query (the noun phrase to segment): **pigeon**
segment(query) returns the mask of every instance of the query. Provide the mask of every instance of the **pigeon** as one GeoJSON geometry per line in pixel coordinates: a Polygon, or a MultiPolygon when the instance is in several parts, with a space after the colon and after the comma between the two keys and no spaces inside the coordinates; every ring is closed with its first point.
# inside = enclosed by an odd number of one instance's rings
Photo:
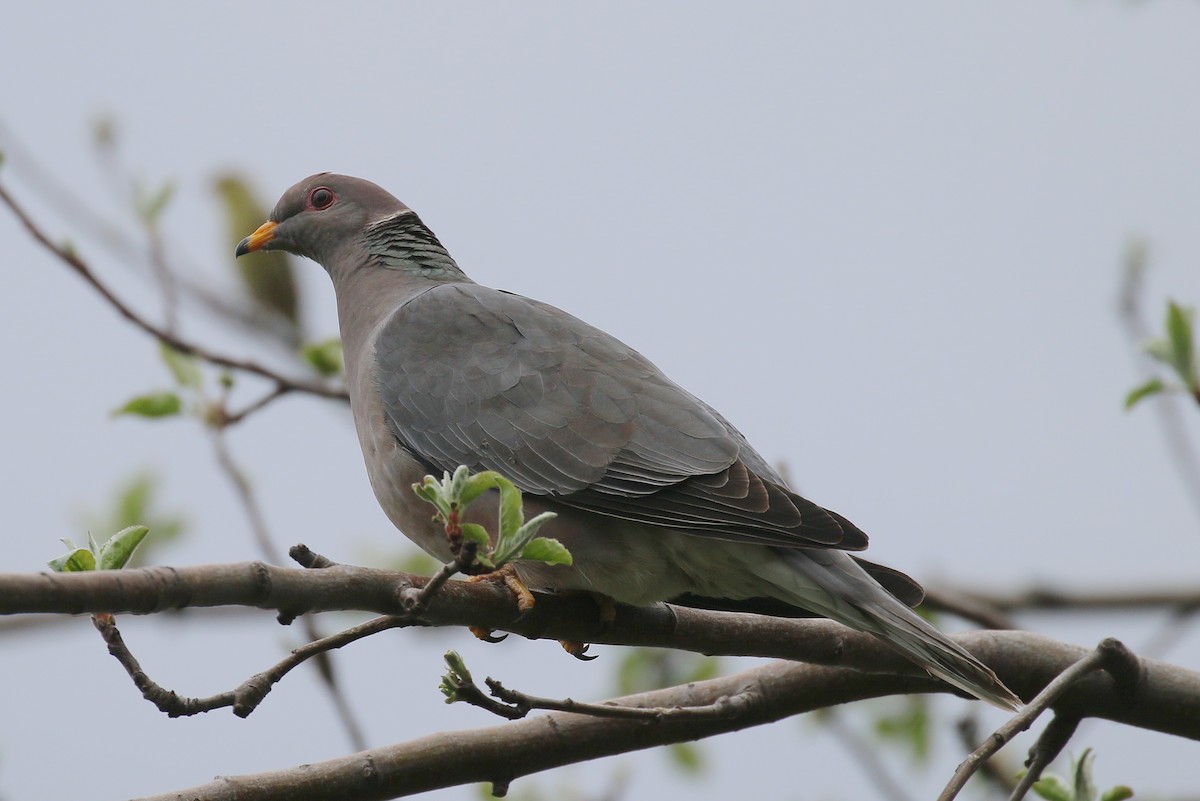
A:
{"type": "MultiPolygon", "coordinates": [[[[623,604],[644,605],[680,599],[695,605],[823,616],[875,636],[950,685],[1004,709],[1017,709],[1021,702],[987,666],[909,609],[924,597],[920,585],[904,574],[850,555],[867,547],[867,536],[847,518],[798,495],[724,416],[674,382],[640,353],[613,336],[549,304],[473,282],[417,214],[381,187],[363,179],[321,172],[288,188],[265,223],[238,244],[236,254],[278,249],[319,262],[334,285],[353,417],[373,492],[392,523],[431,555],[447,562],[452,556],[444,530],[413,491],[413,484],[465,465],[472,471],[495,470],[521,489],[526,514],[557,513],[539,532],[559,540],[572,554],[571,566],[519,560],[512,567],[521,582],[535,589],[591,592],[623,604]]],[[[478,516],[495,520],[495,499],[478,516]]]]}

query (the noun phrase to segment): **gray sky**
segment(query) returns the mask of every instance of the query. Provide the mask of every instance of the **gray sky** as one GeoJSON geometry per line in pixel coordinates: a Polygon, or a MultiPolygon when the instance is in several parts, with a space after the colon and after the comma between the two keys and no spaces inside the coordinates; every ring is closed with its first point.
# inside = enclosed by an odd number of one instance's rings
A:
{"type": "MultiPolygon", "coordinates": [[[[627,340],[728,417],[810,497],[849,516],[873,536],[870,555],[930,583],[982,588],[1195,585],[1200,531],[1148,407],[1124,414],[1122,396],[1140,378],[1113,309],[1123,250],[1138,236],[1151,242],[1147,309],[1157,326],[1165,297],[1197,302],[1200,112],[1195,101],[1200,9],[1189,3],[809,4],[612,3],[601,6],[466,3],[342,6],[292,2],[145,5],[120,11],[26,3],[7,12],[0,50],[0,120],[8,134],[2,179],[59,236],[71,238],[115,287],[146,309],[158,308],[155,293],[39,195],[27,153],[113,221],[127,219],[125,194],[97,164],[89,130],[102,114],[116,119],[125,162],[150,185],[174,179],[179,191],[163,222],[172,254],[195,281],[226,287],[233,280],[211,177],[225,167],[246,171],[268,202],[305,174],[329,169],[374,179],[417,209],[474,279],[551,302],[627,340]]],[[[187,421],[150,424],[108,417],[128,396],[169,383],[152,347],[0,213],[0,249],[12,280],[0,300],[8,388],[0,421],[8,478],[0,522],[10,536],[0,570],[39,570],[64,535],[82,540],[81,513],[102,507],[121,478],[144,466],[161,473],[167,506],[189,515],[192,536],[160,557],[178,565],[253,558],[257,555],[201,432],[187,421]]],[[[223,713],[170,722],[143,702],[83,619],[6,647],[0,666],[0,794],[5,798],[117,798],[183,788],[211,778],[338,756],[348,745],[308,675],[291,676],[247,722],[223,713]],[[138,754],[136,765],[111,753],[116,741],[138,754]]],[[[389,550],[398,538],[371,498],[348,416],[331,404],[294,397],[232,433],[232,446],[257,486],[276,536],[351,561],[389,550]]],[[[460,648],[474,670],[538,694],[604,698],[616,652],[587,665],[557,655],[554,643],[475,644],[456,631],[440,636],[404,633],[356,646],[341,660],[373,746],[495,721],[478,710],[443,706],[436,689],[443,649],[460,648]]],[[[801,720],[707,742],[714,766],[701,784],[676,778],[660,753],[610,760],[533,780],[550,792],[571,781],[600,796],[614,770],[629,772],[628,799],[655,796],[674,783],[701,798],[726,797],[753,775],[764,799],[872,797],[830,737],[801,720]]],[[[188,621],[128,620],[126,634],[152,676],[186,694],[220,692],[278,658],[291,633],[264,619],[218,630],[188,621]]],[[[1189,790],[1194,744],[1093,723],[1072,745],[1097,747],[1101,783],[1125,782],[1144,794],[1189,790]]],[[[1030,628],[1087,646],[1111,634],[1138,648],[1156,629],[1157,621],[1122,615],[1106,620],[1029,617],[1030,628]]],[[[314,336],[337,332],[331,289],[319,267],[305,263],[303,291],[314,336]]],[[[942,785],[959,756],[947,743],[929,772],[894,761],[922,798],[942,785]]],[[[197,321],[187,331],[230,352],[262,353],[262,345],[197,321]]],[[[1192,633],[1165,658],[1200,666],[1200,637],[1192,633]]]]}

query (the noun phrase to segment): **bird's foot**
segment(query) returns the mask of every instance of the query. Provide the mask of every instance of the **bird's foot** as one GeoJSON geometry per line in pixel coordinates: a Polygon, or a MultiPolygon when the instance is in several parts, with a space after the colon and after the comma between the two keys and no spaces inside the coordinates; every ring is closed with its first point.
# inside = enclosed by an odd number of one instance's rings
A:
{"type": "Polygon", "coordinates": [[[498,636],[493,635],[492,630],[485,627],[469,626],[469,630],[477,639],[490,643],[499,643],[506,639],[508,635],[505,634],[498,636]]]}
{"type": "Polygon", "coordinates": [[[523,582],[518,578],[512,565],[508,564],[493,572],[468,577],[467,581],[473,583],[483,581],[503,582],[514,596],[520,613],[525,614],[535,606],[535,600],[533,594],[523,582]]]}
{"type": "Polygon", "coordinates": [[[587,655],[586,653],[591,644],[579,641],[561,640],[558,642],[568,654],[582,661],[591,661],[599,657],[597,655],[587,655]]]}
{"type": "MultiPolygon", "coordinates": [[[[596,603],[599,612],[600,632],[605,632],[616,619],[616,602],[610,597],[600,593],[585,591],[564,591],[560,594],[582,594],[588,596],[596,603]]],[[[590,644],[582,641],[560,640],[560,644],[567,653],[582,661],[590,661],[596,659],[599,655],[586,655],[590,644]]]]}

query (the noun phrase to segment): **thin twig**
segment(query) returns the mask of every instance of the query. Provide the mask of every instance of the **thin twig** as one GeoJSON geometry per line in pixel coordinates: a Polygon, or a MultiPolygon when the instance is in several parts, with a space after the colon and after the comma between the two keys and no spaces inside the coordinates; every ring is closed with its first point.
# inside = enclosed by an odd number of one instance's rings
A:
{"type": "Polygon", "coordinates": [[[1085,612],[1116,610],[1160,609],[1174,607],[1184,610],[1200,609],[1200,593],[1195,586],[1132,588],[1108,591],[1075,591],[1035,586],[1006,593],[941,587],[929,593],[939,607],[943,597],[969,599],[969,603],[996,610],[1000,613],[1052,611],[1085,612]]]}
{"type": "Polygon", "coordinates": [[[261,410],[272,402],[294,391],[295,387],[289,384],[277,382],[272,390],[257,400],[249,404],[240,411],[233,413],[224,413],[220,422],[222,427],[234,425],[241,422],[250,415],[261,410]]]}
{"type": "Polygon", "coordinates": [[[1029,728],[1036,719],[1080,679],[1099,669],[1106,669],[1119,680],[1131,680],[1137,668],[1122,663],[1134,657],[1117,640],[1106,639],[1091,652],[1063,671],[1052,681],[1026,706],[992,734],[987,740],[961,763],[940,795],[937,801],[952,801],[967,781],[978,769],[980,765],[1021,732],[1029,728]]]}
{"type": "Polygon", "coordinates": [[[1016,624],[1001,610],[975,595],[943,588],[938,590],[926,590],[923,603],[934,609],[947,612],[987,628],[1002,630],[1019,628],[1016,624]]]}
{"type": "Polygon", "coordinates": [[[310,659],[382,631],[410,625],[406,617],[390,616],[379,617],[330,636],[309,642],[295,649],[285,658],[267,670],[250,677],[235,689],[205,698],[186,697],[165,689],[146,674],[123,640],[112,615],[101,613],[93,616],[93,623],[104,639],[111,655],[117,659],[145,698],[170,717],[190,716],[231,706],[235,715],[245,718],[253,712],[275,685],[295,667],[310,659]]]}
{"type": "MultiPolygon", "coordinates": [[[[0,146],[10,158],[4,167],[14,174],[24,173],[32,190],[63,217],[108,250],[122,266],[135,267],[141,271],[153,273],[147,254],[139,244],[117,224],[103,217],[41,163],[29,148],[25,147],[13,131],[0,120],[0,146]]],[[[254,307],[218,293],[205,283],[191,280],[188,276],[200,274],[193,264],[183,262],[177,254],[171,261],[181,270],[172,274],[173,281],[185,299],[196,304],[225,323],[231,323],[251,333],[274,332],[269,318],[264,316],[254,307]]],[[[285,348],[288,355],[295,356],[294,349],[279,337],[271,336],[267,340],[270,344],[285,348]]],[[[123,183],[125,176],[119,173],[113,177],[123,183]]]]}
{"type": "Polygon", "coordinates": [[[106,613],[93,615],[93,623],[106,642],[109,652],[122,666],[145,698],[170,717],[188,716],[234,705],[235,693],[231,691],[204,698],[183,697],[158,685],[143,670],[124,642],[112,616],[106,613]]]}
{"type": "Polygon", "coordinates": [[[303,567],[307,569],[321,569],[338,566],[338,563],[318,553],[313,551],[305,545],[301,543],[292,546],[289,550],[289,556],[295,561],[303,567]]]}
{"type": "MultiPolygon", "coordinates": [[[[55,244],[5,189],[0,185],[0,199],[10,208],[33,238],[70,267],[101,295],[120,315],[136,326],[177,350],[197,357],[216,365],[254,374],[275,381],[275,390],[253,407],[235,415],[235,421],[242,419],[251,411],[290,391],[299,391],[348,401],[346,392],[321,385],[292,380],[256,363],[223,356],[179,337],[174,331],[173,321],[165,328],[150,322],[121,300],[98,278],[85,261],[69,248],[55,244]]],[[[261,551],[270,561],[281,562],[281,556],[270,540],[260,509],[246,481],[234,464],[224,441],[224,425],[214,427],[214,446],[219,462],[233,482],[261,551]]],[[[359,749],[365,747],[365,738],[337,684],[332,666],[327,659],[320,659],[318,666],[353,745],[359,749]]],[[[304,626],[310,640],[321,639],[311,618],[305,617],[304,626]]],[[[173,298],[168,298],[168,311],[173,311],[173,298]]],[[[156,256],[152,253],[152,259],[161,259],[161,246],[156,256]]],[[[164,284],[164,290],[173,288],[164,284]]]]}
{"type": "Polygon", "coordinates": [[[191,341],[181,338],[165,328],[149,321],[121,300],[98,278],[85,261],[69,248],[55,244],[5,189],[0,185],[0,198],[12,211],[35,240],[72,269],[100,294],[121,316],[140,329],[177,350],[216,365],[260,376],[289,387],[293,390],[348,402],[348,395],[345,390],[305,381],[290,379],[253,361],[229,357],[212,351],[191,341]]]}
{"type": "MultiPolygon", "coordinates": [[[[1007,792],[1011,792],[1017,784],[1010,776],[1016,772],[1008,770],[998,762],[1001,755],[997,754],[981,763],[977,772],[979,776],[1007,792]]],[[[971,714],[960,719],[955,727],[957,733],[964,748],[969,751],[975,748],[980,739],[978,721],[974,707],[971,714]]]]}
{"type": "Polygon", "coordinates": [[[327,656],[328,652],[369,636],[391,629],[412,625],[410,618],[401,616],[381,616],[332,635],[317,639],[296,648],[284,659],[271,668],[248,679],[233,692],[236,698],[233,711],[240,717],[247,717],[261,702],[273,687],[277,683],[295,667],[314,657],[327,656]]]}
{"type": "Polygon", "coordinates": [[[1059,754],[1076,731],[1081,719],[1078,715],[1063,715],[1059,714],[1052,719],[1030,750],[1026,763],[1027,770],[1011,793],[1009,801],[1021,801],[1035,782],[1040,778],[1044,770],[1059,754]]]}
{"type": "Polygon", "coordinates": [[[475,562],[478,544],[472,541],[467,541],[462,544],[454,559],[447,563],[421,588],[407,587],[400,592],[400,602],[410,617],[416,617],[427,608],[429,602],[432,598],[450,578],[459,573],[468,573],[475,562]]]}
{"type": "Polygon", "coordinates": [[[632,719],[658,722],[666,720],[728,720],[743,714],[753,702],[757,693],[748,688],[701,706],[675,707],[634,707],[621,705],[611,702],[596,704],[575,701],[569,698],[559,699],[540,697],[509,689],[490,677],[484,680],[494,701],[483,694],[469,677],[460,675],[455,686],[455,699],[480,707],[511,720],[522,718],[535,709],[586,715],[599,718],[632,719]]]}

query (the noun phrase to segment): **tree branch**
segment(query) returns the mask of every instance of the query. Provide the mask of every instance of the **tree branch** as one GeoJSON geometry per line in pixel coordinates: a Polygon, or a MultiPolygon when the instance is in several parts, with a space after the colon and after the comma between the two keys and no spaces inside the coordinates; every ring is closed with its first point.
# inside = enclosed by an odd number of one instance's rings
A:
{"type": "Polygon", "coordinates": [[[1083,590],[1079,591],[1063,590],[1058,588],[1033,586],[1025,589],[1005,593],[973,590],[969,591],[943,587],[929,591],[927,596],[936,608],[960,615],[971,620],[993,620],[987,612],[1000,616],[994,622],[1006,621],[1005,614],[1032,611],[1092,611],[1152,609],[1156,610],[1176,608],[1186,610],[1200,608],[1200,593],[1195,586],[1133,588],[1110,591],[1083,590]],[[961,603],[967,607],[961,612],[956,606],[961,603]]]}
{"type": "Polygon", "coordinates": [[[1079,717],[1056,715],[1046,727],[1030,750],[1026,765],[1027,771],[1010,795],[1009,801],[1021,801],[1035,782],[1040,778],[1045,769],[1058,755],[1074,734],[1080,721],[1079,717]]]}
{"type": "Polygon", "coordinates": [[[393,798],[461,784],[490,780],[502,791],[515,778],[567,764],[735,731],[832,705],[915,689],[907,677],[877,676],[823,666],[778,662],[723,678],[616,699],[612,702],[627,707],[684,708],[710,706],[752,690],[756,698],[730,718],[630,720],[563,713],[552,713],[489,728],[442,733],[325,762],[275,772],[221,779],[179,792],[144,798],[139,801],[165,801],[184,798],[200,801],[273,801],[292,798],[301,786],[306,797],[313,800],[354,798],[358,801],[393,798]]]}
{"type": "Polygon", "coordinates": [[[558,699],[536,696],[504,687],[500,682],[490,677],[485,679],[491,698],[483,694],[461,663],[461,659],[455,656],[461,670],[451,663],[451,677],[454,695],[452,699],[474,705],[510,720],[525,718],[531,711],[540,710],[566,712],[597,717],[652,721],[658,721],[668,718],[673,720],[722,719],[737,717],[745,706],[756,702],[753,693],[748,689],[731,696],[723,696],[711,704],[682,707],[653,707],[621,705],[615,702],[594,703],[580,702],[570,698],[558,699]]]}
{"type": "MultiPolygon", "coordinates": [[[[244,718],[253,712],[274,686],[295,667],[311,658],[327,654],[331,650],[336,649],[386,630],[411,625],[411,620],[394,616],[381,616],[353,627],[308,643],[295,649],[284,659],[268,670],[257,674],[241,684],[232,694],[234,698],[233,709],[235,715],[244,718]]],[[[363,741],[356,722],[354,721],[355,745],[363,741]]],[[[340,689],[335,685],[330,689],[336,696],[341,697],[340,689]]]]}
{"type": "Polygon", "coordinates": [[[1107,639],[1095,649],[1064,670],[1052,681],[1028,704],[995,732],[977,749],[962,762],[943,791],[938,797],[938,801],[952,801],[970,778],[982,764],[1017,735],[1029,728],[1040,715],[1049,708],[1075,684],[1097,670],[1106,670],[1119,679],[1126,694],[1132,696],[1136,688],[1137,669],[1124,663],[1137,661],[1117,640],[1107,639]]]}
{"type": "Polygon", "coordinates": [[[126,646],[111,614],[101,613],[93,616],[93,624],[106,642],[110,654],[120,663],[144,698],[170,717],[190,716],[234,705],[235,692],[227,692],[205,698],[194,698],[181,696],[164,688],[152,680],[142,669],[138,661],[126,646]]]}
{"type": "Polygon", "coordinates": [[[668,720],[651,721],[602,718],[566,713],[551,713],[490,728],[442,733],[325,762],[251,776],[227,777],[184,791],[145,798],[140,801],[165,801],[186,798],[198,801],[280,801],[294,797],[302,786],[305,798],[316,800],[353,798],[359,801],[390,798],[475,782],[492,782],[501,793],[516,778],[567,764],[689,740],[767,723],[823,706],[899,691],[906,681],[896,676],[885,680],[817,666],[776,663],[733,676],[614,700],[623,706],[680,707],[709,706],[753,688],[762,700],[746,706],[734,719],[668,720]]]}
{"type": "MultiPolygon", "coordinates": [[[[490,583],[449,582],[433,597],[417,622],[435,626],[472,626],[512,632],[523,636],[608,644],[665,647],[708,654],[759,656],[797,660],[836,668],[842,682],[867,681],[870,696],[900,692],[952,691],[874,638],[826,620],[795,620],[660,605],[646,608],[616,606],[616,618],[605,626],[590,598],[538,594],[535,607],[520,617],[512,594],[490,583]]],[[[427,578],[385,570],[340,566],[314,570],[284,568],[255,563],[182,568],[154,568],[63,574],[0,574],[0,614],[36,612],[81,613],[85,612],[148,613],[188,606],[240,605],[279,610],[286,616],[308,612],[356,610],[403,616],[402,591],[427,584],[427,578]]],[[[1150,659],[1139,661],[1140,681],[1136,699],[1118,690],[1107,675],[1092,675],[1076,684],[1054,704],[1058,712],[1101,718],[1200,740],[1200,673],[1150,659]]],[[[1087,651],[1025,631],[966,632],[954,637],[995,670],[1005,683],[1025,698],[1032,697],[1087,651]]]]}

